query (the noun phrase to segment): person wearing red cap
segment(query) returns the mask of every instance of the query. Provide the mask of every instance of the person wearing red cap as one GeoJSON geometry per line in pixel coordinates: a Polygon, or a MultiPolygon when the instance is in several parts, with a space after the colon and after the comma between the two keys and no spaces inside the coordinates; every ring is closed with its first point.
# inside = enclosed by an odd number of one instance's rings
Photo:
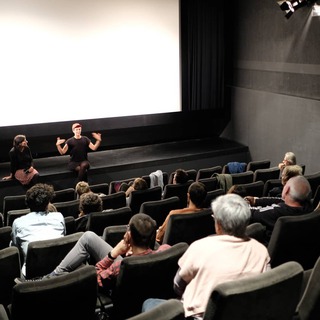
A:
{"type": "Polygon", "coordinates": [[[88,181],[87,172],[90,167],[90,163],[88,160],[88,152],[90,148],[93,151],[97,150],[100,145],[101,141],[101,133],[92,132],[92,137],[97,140],[94,145],[87,136],[81,136],[82,126],[78,123],[74,123],[72,126],[72,130],[74,134],[73,137],[66,140],[59,137],[57,138],[56,145],[59,152],[62,155],[66,154],[69,149],[70,159],[68,166],[69,170],[77,172],[78,177],[78,181],[88,181]],[[63,142],[64,146],[62,147],[63,142]]]}

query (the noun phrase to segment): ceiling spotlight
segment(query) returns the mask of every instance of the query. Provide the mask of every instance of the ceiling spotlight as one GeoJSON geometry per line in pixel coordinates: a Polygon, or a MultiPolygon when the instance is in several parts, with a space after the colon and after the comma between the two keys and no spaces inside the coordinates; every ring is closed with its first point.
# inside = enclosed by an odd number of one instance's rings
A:
{"type": "Polygon", "coordinates": [[[282,11],[283,11],[287,12],[285,16],[288,20],[296,10],[300,8],[314,3],[317,0],[293,0],[289,1],[277,1],[282,11]]]}

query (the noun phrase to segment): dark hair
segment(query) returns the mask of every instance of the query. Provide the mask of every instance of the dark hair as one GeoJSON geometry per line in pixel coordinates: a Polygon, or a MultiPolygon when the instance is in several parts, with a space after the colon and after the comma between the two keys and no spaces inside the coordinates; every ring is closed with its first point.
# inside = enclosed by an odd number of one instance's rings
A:
{"type": "Polygon", "coordinates": [[[98,212],[102,211],[102,201],[101,197],[97,194],[90,191],[91,192],[83,193],[80,197],[79,210],[83,212],[84,214],[88,214],[92,212],[98,212]]]}
{"type": "Polygon", "coordinates": [[[26,140],[26,136],[21,134],[17,135],[16,135],[13,140],[13,147],[16,149],[18,149],[21,143],[26,140]]]}
{"type": "Polygon", "coordinates": [[[230,193],[240,195],[238,196],[245,197],[247,195],[246,192],[246,188],[244,186],[240,185],[232,185],[230,189],[229,189],[227,193],[230,194],[230,193]]]}
{"type": "Polygon", "coordinates": [[[142,247],[149,248],[153,247],[154,241],[155,243],[156,233],[156,222],[149,215],[142,213],[138,213],[133,216],[130,220],[129,225],[129,229],[131,233],[132,241],[133,241],[135,245],[142,247]]]}
{"type": "Polygon", "coordinates": [[[133,183],[133,186],[134,190],[145,190],[148,188],[147,181],[146,183],[145,179],[141,178],[136,178],[133,183]]]}
{"type": "Polygon", "coordinates": [[[180,183],[182,184],[186,183],[189,179],[188,173],[185,170],[181,169],[177,169],[175,172],[175,179],[176,183],[180,183]]]}
{"type": "Polygon", "coordinates": [[[25,199],[27,207],[29,207],[31,212],[43,212],[47,210],[48,205],[51,201],[54,198],[55,194],[53,186],[47,184],[39,183],[33,186],[27,190],[25,199]]]}
{"type": "Polygon", "coordinates": [[[190,200],[194,203],[197,208],[201,208],[203,205],[203,203],[207,195],[207,191],[205,186],[203,183],[199,182],[193,182],[189,187],[188,191],[190,198],[190,200]]]}

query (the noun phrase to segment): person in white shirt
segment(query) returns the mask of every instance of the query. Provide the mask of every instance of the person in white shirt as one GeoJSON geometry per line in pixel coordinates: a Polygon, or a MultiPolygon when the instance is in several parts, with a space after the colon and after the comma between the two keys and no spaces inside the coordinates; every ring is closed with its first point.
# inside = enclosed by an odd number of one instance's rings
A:
{"type": "Polygon", "coordinates": [[[15,219],[12,226],[11,243],[12,246],[16,246],[23,254],[24,261],[22,271],[24,275],[26,256],[27,254],[28,244],[33,241],[52,239],[64,236],[66,232],[65,227],[65,223],[63,215],[59,212],[53,212],[48,209],[54,196],[54,188],[50,185],[39,183],[28,189],[26,193],[26,204],[30,209],[30,213],[15,219]]]}

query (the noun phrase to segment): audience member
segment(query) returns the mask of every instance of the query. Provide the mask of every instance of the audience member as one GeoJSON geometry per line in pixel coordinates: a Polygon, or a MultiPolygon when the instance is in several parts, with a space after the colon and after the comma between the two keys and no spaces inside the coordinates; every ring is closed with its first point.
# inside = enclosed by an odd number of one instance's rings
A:
{"type": "Polygon", "coordinates": [[[17,179],[22,185],[28,188],[36,184],[38,179],[39,175],[38,171],[34,168],[33,157],[30,149],[28,145],[28,142],[25,135],[20,134],[15,136],[13,140],[13,146],[9,152],[10,164],[10,175],[2,178],[5,180],[17,179]]]}
{"type": "Polygon", "coordinates": [[[273,188],[269,191],[269,196],[272,197],[281,197],[283,187],[289,179],[295,176],[302,175],[303,175],[303,170],[301,166],[297,165],[288,165],[284,167],[281,173],[281,180],[282,186],[277,187],[273,188]]]}
{"type": "Polygon", "coordinates": [[[282,162],[278,164],[279,169],[282,171],[284,167],[288,166],[289,165],[296,165],[296,157],[294,153],[292,152],[286,152],[284,156],[284,158],[282,162]]]}
{"type": "Polygon", "coordinates": [[[175,184],[183,184],[188,182],[189,178],[187,171],[186,171],[183,169],[177,169],[174,174],[172,183],[175,184]]]}
{"type": "Polygon", "coordinates": [[[80,197],[79,212],[80,210],[79,216],[75,221],[75,228],[77,232],[85,231],[89,216],[92,212],[102,212],[103,208],[103,205],[101,197],[97,194],[90,191],[89,192],[83,193],[80,197]]]}
{"type": "MultiPolygon", "coordinates": [[[[18,247],[23,254],[24,262],[27,254],[27,250],[29,242],[33,241],[51,239],[61,237],[65,235],[65,223],[63,215],[59,212],[53,212],[48,210],[49,207],[52,211],[52,205],[50,202],[54,196],[54,190],[52,186],[46,184],[38,183],[26,191],[26,204],[30,209],[30,213],[15,219],[12,226],[12,238],[11,245],[18,247]]],[[[25,264],[23,267],[23,274],[24,272],[25,264]]]]}
{"type": "Polygon", "coordinates": [[[198,212],[204,209],[203,206],[207,193],[206,189],[203,183],[199,182],[194,182],[189,186],[187,194],[187,204],[188,204],[186,208],[173,210],[170,211],[162,225],[158,228],[156,238],[157,242],[162,243],[168,222],[171,216],[175,214],[186,214],[198,212]]]}
{"type": "MultiPolygon", "coordinates": [[[[79,267],[90,258],[96,261],[97,280],[99,287],[109,291],[112,290],[115,279],[119,273],[121,260],[123,256],[140,256],[149,254],[153,254],[167,249],[171,246],[167,245],[159,246],[157,250],[150,249],[154,245],[156,230],[156,222],[148,215],[142,213],[138,213],[131,218],[126,232],[123,239],[113,248],[99,236],[90,231],[86,231],[71,250],[52,273],[41,278],[43,280],[71,272],[79,267]]],[[[16,277],[15,283],[30,281],[16,277]]],[[[31,279],[31,281],[40,279],[37,279],[31,279]]]]}
{"type": "Polygon", "coordinates": [[[75,189],[76,195],[78,200],[82,194],[86,193],[91,192],[90,186],[89,186],[88,182],[84,181],[80,181],[76,184],[75,189]]]}
{"type": "Polygon", "coordinates": [[[144,190],[148,189],[148,185],[145,179],[139,177],[135,179],[129,183],[124,183],[126,182],[121,183],[119,190],[122,191],[124,191],[126,195],[126,200],[128,207],[130,204],[130,195],[132,192],[133,191],[140,190],[144,190]]]}
{"type": "Polygon", "coordinates": [[[282,192],[282,198],[275,198],[267,197],[254,199],[254,203],[256,207],[251,207],[251,219],[250,223],[259,222],[266,226],[267,230],[267,242],[270,237],[277,219],[282,216],[295,216],[309,213],[314,210],[311,201],[311,188],[307,179],[302,174],[289,179],[284,186],[282,192]]]}
{"type": "Polygon", "coordinates": [[[88,181],[87,173],[90,167],[90,163],[88,159],[88,152],[90,148],[93,151],[97,150],[100,145],[101,141],[101,134],[93,132],[92,135],[96,141],[94,145],[87,136],[81,136],[82,129],[82,125],[78,123],[74,123],[72,126],[72,130],[75,135],[67,140],[58,138],[57,137],[56,145],[59,152],[62,155],[66,154],[69,149],[70,157],[68,166],[69,170],[77,172],[78,177],[78,181],[88,181]],[[63,147],[60,146],[65,143],[63,147]]]}
{"type": "MultiPolygon", "coordinates": [[[[174,280],[174,288],[178,296],[181,297],[185,312],[185,317],[189,317],[192,319],[202,319],[207,306],[207,302],[211,293],[218,284],[265,272],[270,268],[269,264],[270,258],[266,247],[257,241],[246,236],[246,228],[250,219],[250,211],[246,202],[239,195],[233,194],[226,194],[217,198],[212,202],[211,206],[213,213],[216,235],[206,237],[192,243],[180,259],[178,263],[179,267],[174,280]]],[[[165,300],[149,298],[143,304],[142,310],[147,311],[165,300]]]]}

